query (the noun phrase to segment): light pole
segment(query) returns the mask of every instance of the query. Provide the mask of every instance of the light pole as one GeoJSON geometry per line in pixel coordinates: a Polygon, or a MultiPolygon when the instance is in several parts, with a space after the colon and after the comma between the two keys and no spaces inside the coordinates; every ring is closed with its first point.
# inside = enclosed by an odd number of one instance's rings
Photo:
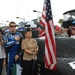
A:
{"type": "Polygon", "coordinates": [[[17,17],[15,18],[20,19],[24,20],[22,21],[25,22],[25,18],[17,17]]]}
{"type": "Polygon", "coordinates": [[[42,12],[35,10],[33,10],[33,12],[37,12],[38,14],[38,23],[39,21],[39,13],[43,13],[42,12]]]}
{"type": "Polygon", "coordinates": [[[42,12],[35,10],[33,10],[33,12],[42,13],[42,12]]]}

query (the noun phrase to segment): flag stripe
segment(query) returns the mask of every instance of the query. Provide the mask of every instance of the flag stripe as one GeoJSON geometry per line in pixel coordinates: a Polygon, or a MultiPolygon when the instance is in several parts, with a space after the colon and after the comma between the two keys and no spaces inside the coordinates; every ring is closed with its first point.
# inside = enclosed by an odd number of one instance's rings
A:
{"type": "Polygon", "coordinates": [[[54,50],[54,53],[56,54],[56,50],[55,50],[55,40],[54,39],[56,39],[54,38],[54,29],[53,28],[51,28],[52,26],[49,25],[54,25],[52,24],[52,21],[49,22],[47,22],[47,24],[48,25],[46,31],[47,31],[48,28],[48,32],[47,33],[49,34],[48,40],[50,36],[50,40],[49,41],[51,41],[53,47],[52,48],[54,49],[50,51],[53,51],[54,50]],[[52,31],[53,30],[53,31],[52,31]],[[52,33],[53,32],[53,33],[52,33]]]}
{"type": "MultiPolygon", "coordinates": [[[[48,43],[49,45],[47,37],[45,37],[46,42],[45,43],[47,48],[48,54],[50,56],[46,57],[50,59],[48,60],[52,60],[52,56],[50,50],[51,46],[49,49],[49,47],[48,43]]],[[[49,62],[53,63],[53,61],[51,61],[49,62]]],[[[45,53],[46,53],[46,52],[45,51],[45,53]]]]}
{"type": "Polygon", "coordinates": [[[40,21],[40,23],[43,24],[41,25],[45,27],[45,21],[46,17],[43,13],[42,15],[42,17],[40,21]]]}
{"type": "Polygon", "coordinates": [[[44,28],[45,26],[45,25],[44,21],[40,20],[40,24],[41,23],[44,28]]]}

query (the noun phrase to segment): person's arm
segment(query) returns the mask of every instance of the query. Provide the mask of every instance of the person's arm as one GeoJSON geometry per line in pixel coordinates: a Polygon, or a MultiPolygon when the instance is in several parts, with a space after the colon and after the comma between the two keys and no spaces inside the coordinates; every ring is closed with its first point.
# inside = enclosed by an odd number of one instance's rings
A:
{"type": "Polygon", "coordinates": [[[37,48],[34,49],[35,54],[38,54],[38,45],[37,48]]]}
{"type": "Polygon", "coordinates": [[[18,37],[18,41],[17,39],[15,40],[20,42],[20,43],[17,53],[15,57],[15,61],[17,61],[18,58],[23,56],[23,50],[21,48],[21,43],[23,39],[23,37],[21,33],[17,32],[17,33],[19,36],[18,37]]]}
{"type": "Polygon", "coordinates": [[[3,66],[6,66],[6,58],[4,58],[3,62],[3,66]]]}
{"type": "Polygon", "coordinates": [[[24,40],[22,40],[21,47],[23,51],[29,54],[33,54],[33,52],[27,49],[26,45],[24,40]]]}
{"type": "Polygon", "coordinates": [[[23,37],[21,33],[19,34],[20,38],[20,44],[19,48],[17,52],[17,55],[22,56],[23,54],[23,50],[21,48],[21,43],[23,39],[23,37]]]}
{"type": "Polygon", "coordinates": [[[24,50],[25,52],[29,54],[33,54],[35,53],[29,50],[25,49],[24,50]]]}
{"type": "Polygon", "coordinates": [[[15,39],[11,39],[9,36],[9,34],[5,34],[3,37],[3,41],[4,47],[9,47],[13,45],[14,43],[15,45],[16,40],[15,39]]]}

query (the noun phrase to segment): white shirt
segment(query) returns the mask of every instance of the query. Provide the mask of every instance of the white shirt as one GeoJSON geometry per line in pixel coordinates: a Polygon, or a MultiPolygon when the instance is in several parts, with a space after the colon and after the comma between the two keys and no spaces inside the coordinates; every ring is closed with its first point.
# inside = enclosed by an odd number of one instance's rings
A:
{"type": "Polygon", "coordinates": [[[5,50],[3,46],[0,45],[0,59],[5,58],[6,58],[5,50]]]}

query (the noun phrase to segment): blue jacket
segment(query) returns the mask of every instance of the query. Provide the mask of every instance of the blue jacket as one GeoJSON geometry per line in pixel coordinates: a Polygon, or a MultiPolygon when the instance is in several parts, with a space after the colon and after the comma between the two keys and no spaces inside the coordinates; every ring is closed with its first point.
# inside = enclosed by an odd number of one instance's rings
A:
{"type": "Polygon", "coordinates": [[[21,49],[21,41],[23,37],[21,33],[17,32],[13,33],[9,32],[5,34],[4,33],[3,40],[7,43],[3,44],[5,45],[3,46],[7,48],[7,52],[10,53],[15,54],[19,54],[19,53],[21,49]],[[20,41],[16,41],[14,38],[14,36],[18,36],[22,38],[21,39],[20,41]]]}

